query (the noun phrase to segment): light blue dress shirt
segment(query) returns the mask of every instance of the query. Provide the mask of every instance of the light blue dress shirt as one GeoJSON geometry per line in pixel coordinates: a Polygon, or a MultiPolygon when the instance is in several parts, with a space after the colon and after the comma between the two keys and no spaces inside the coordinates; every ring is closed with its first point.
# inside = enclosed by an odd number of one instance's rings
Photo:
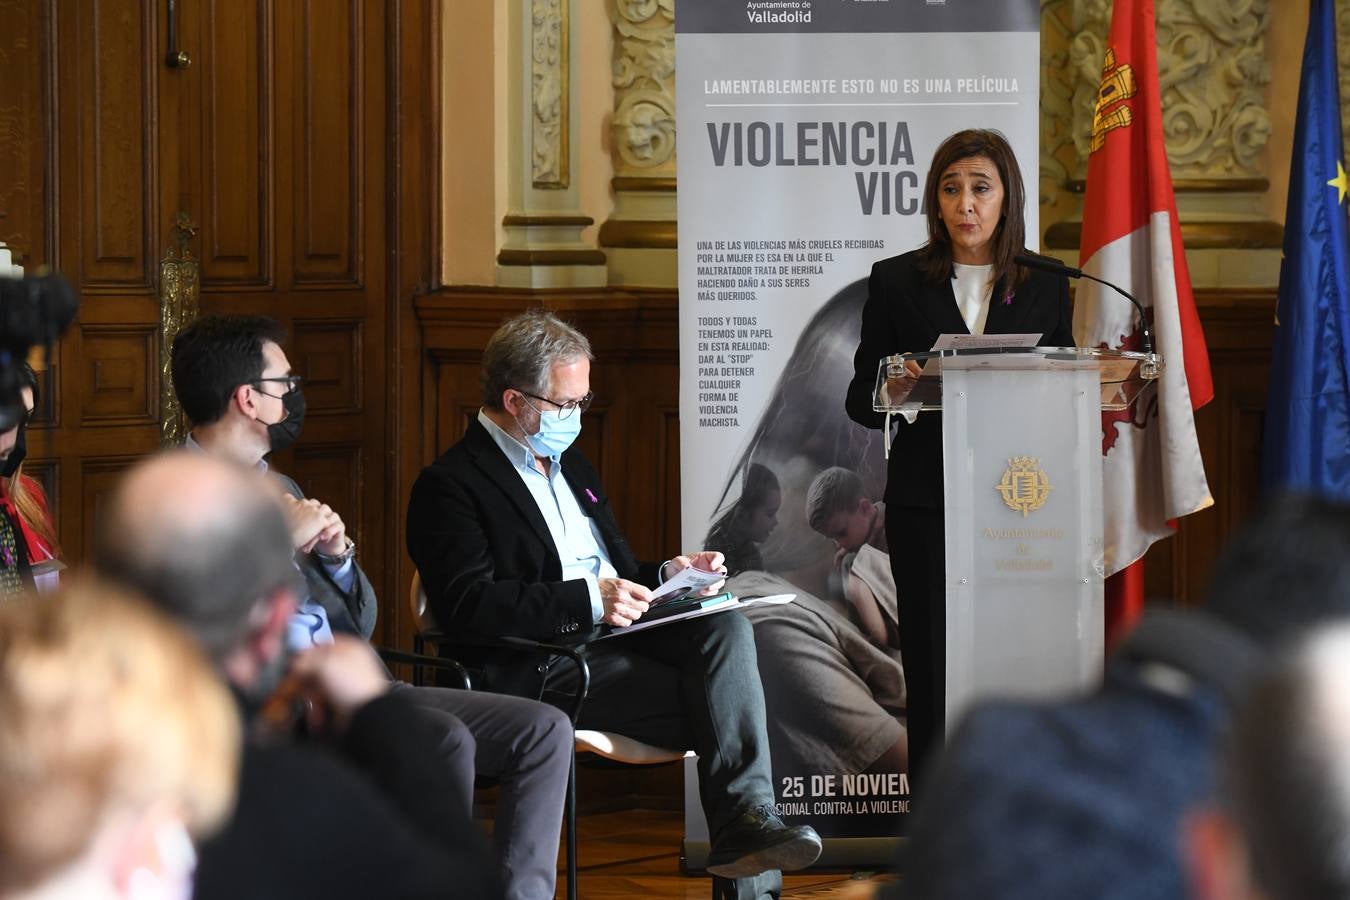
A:
{"type": "Polygon", "coordinates": [[[502,429],[480,409],[478,420],[506,456],[535,501],[546,523],[561,561],[563,580],[583,579],[589,592],[593,623],[599,623],[604,613],[597,579],[618,577],[593,519],[583,513],[570,486],[563,476],[559,455],[550,457],[549,475],[545,475],[537,465],[533,451],[502,429]]]}

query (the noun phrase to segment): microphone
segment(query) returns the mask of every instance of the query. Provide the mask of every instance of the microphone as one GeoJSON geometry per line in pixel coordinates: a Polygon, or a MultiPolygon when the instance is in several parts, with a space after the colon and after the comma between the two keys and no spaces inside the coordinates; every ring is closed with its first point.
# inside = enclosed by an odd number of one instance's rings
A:
{"type": "MultiPolygon", "coordinates": [[[[1144,310],[1141,304],[1134,296],[1117,285],[1084,272],[1080,269],[1065,265],[1056,260],[1028,254],[1019,254],[1014,257],[1014,261],[1019,265],[1060,275],[1075,279],[1086,278],[1113,289],[1131,302],[1137,313],[1145,352],[1150,356],[1155,356],[1152,337],[1144,310]]],[[[1147,370],[1153,367],[1146,365],[1140,368],[1147,370]]]]}

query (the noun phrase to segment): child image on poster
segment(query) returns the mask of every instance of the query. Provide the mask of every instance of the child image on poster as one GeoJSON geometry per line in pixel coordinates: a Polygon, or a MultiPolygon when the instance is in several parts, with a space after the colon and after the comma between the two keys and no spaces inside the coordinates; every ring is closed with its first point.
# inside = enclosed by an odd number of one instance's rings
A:
{"type": "Polygon", "coordinates": [[[849,505],[844,520],[871,512],[861,501],[878,493],[885,477],[880,442],[845,416],[840,399],[847,383],[865,284],[856,281],[833,296],[807,325],[784,370],[750,444],[733,469],[705,544],[725,552],[730,576],[727,587],[742,598],[794,592],[794,604],[752,607],[742,611],[753,623],[766,705],[780,815],[809,817],[821,833],[834,837],[874,835],[877,827],[870,814],[893,816],[908,805],[905,683],[894,632],[895,591],[878,585],[869,572],[890,572],[882,534],[879,548],[867,542],[872,529],[855,541],[851,533],[865,531],[857,524],[840,540],[831,540],[812,526],[808,516],[812,485],[825,476],[814,505],[825,518],[849,505]]]}

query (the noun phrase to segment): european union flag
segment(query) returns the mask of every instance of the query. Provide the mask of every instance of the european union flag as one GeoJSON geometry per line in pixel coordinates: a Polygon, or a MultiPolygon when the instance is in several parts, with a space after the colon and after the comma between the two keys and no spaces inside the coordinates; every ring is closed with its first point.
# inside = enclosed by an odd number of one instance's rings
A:
{"type": "Polygon", "coordinates": [[[1346,202],[1350,187],[1342,145],[1337,73],[1336,31],[1332,0],[1312,0],[1302,71],[1288,201],[1265,434],[1264,482],[1267,490],[1292,489],[1350,501],[1350,308],[1350,238],[1346,202]]]}

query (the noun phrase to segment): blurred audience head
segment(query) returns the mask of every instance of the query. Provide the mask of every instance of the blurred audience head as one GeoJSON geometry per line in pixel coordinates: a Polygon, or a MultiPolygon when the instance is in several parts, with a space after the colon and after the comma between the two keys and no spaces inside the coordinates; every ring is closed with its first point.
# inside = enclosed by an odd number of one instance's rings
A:
{"type": "Polygon", "coordinates": [[[195,859],[191,840],[211,833],[229,813],[234,797],[240,741],[238,709],[196,642],[142,600],[106,584],[85,579],[54,595],[24,597],[0,605],[0,897],[156,900],[188,898],[195,859]]]}
{"type": "Polygon", "coordinates": [[[1238,629],[1262,646],[1273,646],[1296,637],[1309,628],[1333,618],[1350,615],[1350,506],[1311,496],[1289,495],[1272,500],[1239,530],[1217,562],[1206,606],[1208,612],[1238,629]]]}
{"type": "Polygon", "coordinates": [[[1198,900],[1340,900],[1350,895],[1350,687],[1350,624],[1338,623],[1316,632],[1258,678],[1237,714],[1221,765],[1220,796],[1212,808],[1195,813],[1186,824],[1186,851],[1193,893],[1198,900]]]}
{"type": "Polygon", "coordinates": [[[98,517],[93,543],[93,561],[100,574],[140,592],[184,624],[237,687],[252,699],[267,695],[282,675],[285,623],[295,607],[297,573],[292,560],[292,539],[278,502],[255,471],[207,455],[176,451],[155,456],[129,470],[98,517]]]}

